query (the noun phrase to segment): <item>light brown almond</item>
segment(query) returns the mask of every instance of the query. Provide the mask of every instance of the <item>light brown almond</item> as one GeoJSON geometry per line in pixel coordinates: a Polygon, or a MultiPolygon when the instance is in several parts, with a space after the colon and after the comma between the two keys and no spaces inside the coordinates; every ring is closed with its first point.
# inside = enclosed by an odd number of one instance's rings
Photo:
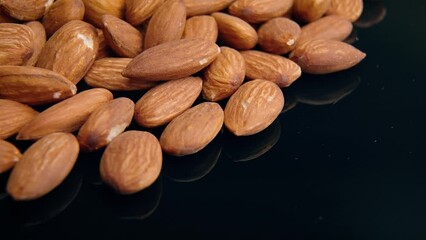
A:
{"type": "Polygon", "coordinates": [[[327,12],[328,15],[334,15],[334,14],[342,16],[349,20],[349,21],[354,22],[361,16],[363,9],[363,0],[331,0],[330,6],[327,12]]]}
{"type": "Polygon", "coordinates": [[[326,13],[329,8],[331,0],[294,0],[293,13],[293,14],[297,20],[304,22],[311,22],[315,21],[319,19],[326,13]]]}
{"type": "Polygon", "coordinates": [[[224,116],[223,111],[219,104],[210,102],[205,102],[187,110],[169,123],[163,132],[160,138],[160,143],[164,152],[174,156],[182,156],[196,153],[208,145],[217,135],[222,128],[224,116]]]}
{"type": "Polygon", "coordinates": [[[220,11],[228,7],[235,0],[184,0],[188,17],[199,15],[209,14],[211,13],[220,11]]]}
{"type": "Polygon", "coordinates": [[[164,3],[164,0],[126,0],[126,10],[125,14],[126,16],[126,20],[131,24],[135,26],[142,24],[144,21],[151,17],[155,10],[159,7],[164,3]]]}
{"type": "Polygon", "coordinates": [[[47,35],[50,36],[54,34],[57,30],[67,23],[73,20],[83,20],[84,16],[85,9],[84,4],[82,0],[56,0],[52,5],[43,17],[42,22],[43,25],[46,30],[47,35]]]}
{"type": "Polygon", "coordinates": [[[160,174],[162,166],[162,154],[161,147],[156,137],[149,132],[135,131],[129,131],[120,135],[111,142],[107,147],[102,157],[100,165],[100,173],[103,181],[121,194],[131,194],[142,190],[153,184],[160,174]]]}
{"type": "Polygon", "coordinates": [[[115,0],[111,1],[103,0],[83,0],[85,7],[85,14],[84,19],[95,26],[101,29],[102,23],[102,15],[112,15],[119,18],[124,19],[125,4],[125,0],[115,0]]]}
{"type": "Polygon", "coordinates": [[[96,88],[84,91],[72,97],[54,105],[40,113],[20,130],[17,136],[17,140],[29,140],[38,139],[51,133],[58,132],[72,132],[78,130],[85,122],[89,118],[90,114],[103,104],[112,99],[112,94],[107,89],[96,88]]]}
{"type": "Polygon", "coordinates": [[[260,1],[246,0],[235,0],[229,7],[229,12],[233,15],[245,20],[250,23],[258,23],[266,21],[272,18],[282,16],[291,9],[294,0],[264,0],[260,1]]]}
{"type": "Polygon", "coordinates": [[[66,133],[53,133],[41,139],[35,143],[25,151],[21,159],[14,167],[7,183],[7,192],[16,200],[31,200],[39,198],[47,194],[61,184],[71,171],[77,159],[79,151],[79,147],[77,139],[72,134],[66,133]]]}
{"type": "Polygon", "coordinates": [[[135,119],[139,125],[146,127],[155,127],[163,125],[169,122],[186,110],[191,107],[200,94],[202,87],[202,80],[197,77],[188,77],[186,78],[169,81],[158,86],[150,90],[142,96],[142,98],[136,103],[135,112],[135,119]]]}
{"type": "Polygon", "coordinates": [[[34,34],[34,49],[33,53],[31,57],[26,63],[25,65],[30,66],[34,66],[38,60],[40,54],[46,42],[46,34],[45,30],[43,26],[40,22],[36,21],[32,21],[25,24],[30,27],[32,30],[34,34]]]}
{"type": "Polygon", "coordinates": [[[40,18],[44,15],[46,10],[50,7],[54,0],[30,0],[32,1],[24,0],[0,0],[0,6],[1,10],[8,14],[10,16],[16,19],[24,21],[31,21],[36,20],[40,18]]]}
{"type": "Polygon", "coordinates": [[[34,34],[30,27],[24,25],[12,23],[0,23],[0,65],[25,65],[29,60],[33,54],[34,50],[35,38],[34,34]]]}
{"type": "Polygon", "coordinates": [[[225,116],[224,122],[229,131],[230,131],[237,136],[246,136],[255,134],[267,128],[278,117],[284,106],[284,96],[280,88],[276,84],[269,81],[256,79],[257,80],[250,81],[244,84],[238,89],[236,93],[232,95],[227,104],[224,112],[225,116]]]}
{"type": "Polygon", "coordinates": [[[19,130],[36,116],[39,113],[28,106],[14,101],[4,99],[0,99],[0,139],[6,139],[10,137],[19,132],[19,130]]]}
{"type": "Polygon", "coordinates": [[[261,26],[258,30],[259,44],[262,48],[264,50],[268,52],[280,55],[288,53],[294,49],[301,33],[301,29],[299,25],[295,22],[287,18],[280,17],[278,18],[274,18],[268,21],[261,26]]]}
{"type": "Polygon", "coordinates": [[[12,144],[6,141],[2,140],[0,140],[0,173],[3,173],[9,170],[14,167],[15,164],[20,160],[21,156],[22,156],[20,151],[12,144]]]}
{"type": "Polygon", "coordinates": [[[205,15],[201,15],[203,16],[195,16],[188,19],[187,20],[185,25],[185,29],[182,38],[199,38],[210,41],[215,42],[217,41],[218,35],[218,29],[216,21],[213,17],[205,15]]]}
{"type": "Polygon", "coordinates": [[[353,28],[352,23],[343,17],[336,15],[329,15],[331,16],[326,16],[316,21],[310,23],[302,27],[301,32],[299,39],[298,44],[302,44],[302,43],[307,41],[319,39],[332,40],[342,41],[348,37],[351,33],[353,28]]]}
{"type": "Polygon", "coordinates": [[[222,100],[232,95],[240,86],[243,82],[245,77],[245,63],[244,59],[239,52],[234,49],[226,47],[221,47],[221,52],[213,63],[206,69],[204,73],[203,94],[204,99],[211,101],[217,101],[222,100]]]}

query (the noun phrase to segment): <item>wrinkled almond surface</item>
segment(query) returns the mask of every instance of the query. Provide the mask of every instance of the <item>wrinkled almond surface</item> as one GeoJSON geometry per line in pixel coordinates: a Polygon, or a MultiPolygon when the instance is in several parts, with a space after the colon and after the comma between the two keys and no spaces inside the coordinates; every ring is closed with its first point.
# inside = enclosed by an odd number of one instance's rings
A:
{"type": "Polygon", "coordinates": [[[12,168],[19,161],[21,157],[22,156],[20,151],[12,144],[6,141],[0,139],[0,173],[3,173],[7,171],[12,168]]]}
{"type": "Polygon", "coordinates": [[[331,16],[326,16],[314,22],[308,24],[302,27],[300,37],[298,43],[301,44],[304,42],[318,39],[333,40],[343,41],[345,39],[351,34],[353,27],[351,22],[341,16],[335,15],[329,15],[331,16]]]}
{"type": "Polygon", "coordinates": [[[301,33],[301,29],[299,25],[295,22],[287,18],[280,17],[278,18],[274,18],[268,21],[261,26],[258,30],[259,44],[263,50],[272,53],[280,55],[288,53],[294,49],[301,33]]]}
{"type": "Polygon", "coordinates": [[[14,101],[4,99],[0,99],[0,139],[4,139],[8,138],[17,133],[18,133],[21,128],[35,117],[39,113],[28,106],[14,101]]]}
{"type": "Polygon", "coordinates": [[[102,26],[102,15],[112,15],[121,19],[124,17],[125,5],[125,0],[83,0],[85,7],[85,14],[84,18],[89,22],[95,26],[99,28],[102,26]]]}
{"type": "Polygon", "coordinates": [[[328,15],[332,15],[334,14],[342,16],[349,20],[349,21],[354,22],[361,16],[363,9],[363,0],[331,0],[330,6],[328,9],[327,13],[328,15]]]}
{"type": "Polygon", "coordinates": [[[25,24],[30,27],[32,30],[34,34],[34,49],[33,53],[31,57],[26,63],[25,65],[30,66],[35,66],[36,62],[37,62],[41,52],[45,45],[46,41],[46,33],[45,29],[41,23],[37,21],[32,21],[25,24]]]}
{"type": "Polygon", "coordinates": [[[52,35],[60,28],[67,23],[73,20],[83,20],[85,9],[84,5],[82,0],[56,0],[52,5],[46,13],[43,18],[42,23],[45,29],[48,36],[52,35]]]}
{"type": "Polygon", "coordinates": [[[263,0],[259,1],[247,0],[236,0],[230,5],[229,10],[230,14],[238,17],[250,23],[257,23],[269,20],[269,19],[282,16],[291,8],[293,4],[293,0],[263,0]]]}
{"type": "Polygon", "coordinates": [[[54,0],[30,0],[32,1],[24,0],[2,0],[0,3],[0,7],[2,11],[3,11],[13,18],[18,19],[24,21],[29,21],[36,20],[42,17],[45,12],[50,6],[54,0]]]}
{"type": "Polygon", "coordinates": [[[199,38],[210,41],[215,42],[217,41],[218,35],[218,29],[216,21],[213,17],[205,15],[201,15],[203,16],[195,16],[190,18],[186,21],[184,33],[182,38],[199,38]]]}
{"type": "Polygon", "coordinates": [[[126,20],[131,24],[135,26],[142,24],[144,21],[151,17],[155,10],[164,3],[164,0],[127,0],[125,1],[126,5],[126,10],[125,14],[126,16],[126,20]]]}
{"type": "Polygon", "coordinates": [[[35,38],[34,34],[30,27],[24,25],[12,23],[0,23],[0,65],[25,65],[29,60],[33,54],[34,50],[35,38]]]}
{"type": "Polygon", "coordinates": [[[327,11],[329,9],[331,0],[294,0],[293,13],[293,14],[297,20],[304,22],[312,22],[321,18],[327,11]]]}
{"type": "Polygon", "coordinates": [[[222,10],[229,6],[234,0],[183,0],[185,4],[188,18],[189,17],[198,15],[209,14],[215,12],[217,12],[222,10]]]}

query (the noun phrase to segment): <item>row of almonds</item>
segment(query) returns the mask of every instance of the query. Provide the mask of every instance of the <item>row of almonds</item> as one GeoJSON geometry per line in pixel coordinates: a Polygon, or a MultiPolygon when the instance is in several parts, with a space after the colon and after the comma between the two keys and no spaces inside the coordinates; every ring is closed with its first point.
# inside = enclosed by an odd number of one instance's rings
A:
{"type": "Polygon", "coordinates": [[[284,106],[284,96],[281,88],[287,87],[300,77],[302,72],[313,74],[325,74],[348,69],[361,61],[366,55],[347,43],[341,42],[352,33],[353,23],[363,11],[363,0],[117,0],[113,1],[93,0],[0,0],[0,37],[0,138],[7,139],[15,135],[17,140],[37,141],[22,154],[10,143],[0,140],[0,172],[13,168],[7,184],[7,192],[16,200],[29,200],[42,197],[60,184],[73,168],[80,150],[93,151],[106,147],[100,165],[101,178],[109,185],[122,194],[135,193],[151,185],[161,173],[163,152],[175,156],[194,154],[209,144],[225,125],[228,130],[237,136],[253,135],[265,129],[278,117],[284,106]],[[144,131],[125,131],[133,119],[144,128],[166,126],[159,140],[151,133],[144,131]],[[114,99],[111,91],[146,90],[145,94],[136,103],[124,97],[114,99]],[[76,85],[82,79],[94,89],[78,92],[76,85]],[[37,112],[29,106],[54,104],[42,112],[37,112]],[[228,99],[224,110],[216,101],[228,99]],[[205,102],[192,106],[201,94],[205,102]]]}

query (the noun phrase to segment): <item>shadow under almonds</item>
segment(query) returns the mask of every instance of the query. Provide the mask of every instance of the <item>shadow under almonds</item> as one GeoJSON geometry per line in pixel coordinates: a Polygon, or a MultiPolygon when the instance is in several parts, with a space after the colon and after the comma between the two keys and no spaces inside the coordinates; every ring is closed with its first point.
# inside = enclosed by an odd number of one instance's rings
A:
{"type": "Polygon", "coordinates": [[[251,136],[239,137],[235,136],[228,131],[226,131],[224,143],[224,151],[225,155],[235,162],[240,162],[253,160],[258,158],[266,153],[279,141],[281,134],[281,124],[277,118],[270,126],[261,132],[251,136]]]}
{"type": "Polygon", "coordinates": [[[385,18],[386,14],[386,7],[384,1],[380,0],[375,0],[377,1],[368,0],[370,1],[364,1],[364,7],[363,12],[359,19],[354,23],[355,26],[361,28],[368,28],[373,26],[381,22],[385,18]]]}
{"type": "Polygon", "coordinates": [[[203,149],[197,153],[185,156],[177,157],[172,156],[165,154],[163,162],[163,173],[170,179],[176,182],[193,182],[201,179],[210,173],[215,166],[221,154],[222,150],[223,139],[222,134],[219,133],[219,135],[203,149]]]}

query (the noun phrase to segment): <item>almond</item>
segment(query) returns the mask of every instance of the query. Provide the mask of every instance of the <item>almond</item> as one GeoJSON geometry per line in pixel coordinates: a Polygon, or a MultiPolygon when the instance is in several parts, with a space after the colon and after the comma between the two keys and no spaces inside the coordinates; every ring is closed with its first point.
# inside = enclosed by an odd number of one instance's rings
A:
{"type": "Polygon", "coordinates": [[[363,9],[363,0],[331,0],[330,6],[327,12],[328,15],[334,15],[334,14],[342,16],[349,20],[349,21],[354,22],[361,16],[363,9]]]}
{"type": "Polygon", "coordinates": [[[111,142],[107,147],[102,157],[100,165],[100,173],[103,181],[122,194],[131,194],[142,190],[153,184],[158,177],[159,177],[162,165],[162,154],[161,147],[155,136],[148,132],[136,131],[129,131],[120,135],[111,142]]]}
{"type": "Polygon", "coordinates": [[[18,22],[18,20],[13,18],[6,14],[1,11],[1,8],[0,11],[0,23],[14,23],[18,22]]]}
{"type": "Polygon", "coordinates": [[[30,27],[32,30],[34,34],[34,49],[33,53],[31,57],[26,63],[25,65],[30,66],[34,66],[38,60],[39,57],[42,50],[45,45],[46,41],[46,34],[45,30],[43,26],[40,22],[36,21],[32,21],[25,24],[30,27]]]}
{"type": "Polygon", "coordinates": [[[134,102],[127,98],[122,97],[113,100],[105,104],[94,111],[78,132],[78,138],[80,145],[84,150],[93,151],[103,147],[110,143],[113,139],[123,132],[130,125],[134,112],[134,102]]]}
{"type": "Polygon", "coordinates": [[[30,27],[24,25],[12,23],[0,23],[0,65],[25,65],[29,60],[33,54],[34,50],[35,38],[34,34],[30,27]]]}
{"type": "Polygon", "coordinates": [[[160,138],[160,143],[164,152],[174,156],[182,156],[196,153],[208,145],[216,136],[222,128],[224,116],[223,111],[218,103],[205,102],[187,110],[169,123],[163,132],[160,138]]]}
{"type": "Polygon", "coordinates": [[[291,8],[293,4],[293,0],[264,0],[260,1],[246,0],[235,0],[229,7],[229,13],[242,19],[250,23],[258,23],[263,22],[275,17],[279,17],[284,15],[291,8]]]}
{"type": "Polygon", "coordinates": [[[181,38],[185,27],[186,17],[186,11],[185,6],[182,0],[168,0],[158,8],[154,13],[149,22],[145,37],[145,50],[163,43],[173,41],[181,38]]]}
{"type": "Polygon", "coordinates": [[[156,83],[151,81],[144,81],[136,79],[130,79],[122,76],[121,73],[131,61],[131,58],[101,58],[103,59],[96,60],[84,78],[85,82],[89,85],[93,87],[98,87],[105,88],[109,90],[125,91],[134,90],[144,90],[149,89],[156,85],[156,83]]]}
{"type": "Polygon", "coordinates": [[[126,0],[126,10],[125,14],[126,16],[126,20],[131,24],[135,26],[142,24],[144,21],[151,17],[155,10],[159,7],[164,3],[164,0],[126,0]]]}
{"type": "Polygon", "coordinates": [[[209,41],[198,39],[183,39],[180,40],[169,42],[159,45],[144,51],[132,60],[122,74],[126,77],[133,78],[137,78],[141,80],[154,81],[177,79],[189,76],[201,70],[210,64],[217,56],[220,52],[219,46],[209,41]]]}
{"type": "Polygon", "coordinates": [[[51,133],[58,132],[72,132],[78,130],[90,116],[90,114],[103,104],[112,99],[112,95],[108,90],[99,88],[87,90],[72,97],[54,105],[51,107],[43,111],[21,129],[17,136],[17,140],[29,140],[38,139],[51,133]]]}
{"type": "Polygon", "coordinates": [[[352,23],[343,17],[336,15],[331,15],[322,18],[316,21],[303,26],[301,30],[301,34],[299,39],[298,44],[302,44],[302,43],[307,41],[319,39],[332,40],[342,41],[348,37],[351,33],[353,28],[352,23]]]}
{"type": "Polygon", "coordinates": [[[43,49],[36,66],[54,71],[64,76],[72,82],[76,84],[81,80],[94,62],[98,49],[99,44],[96,29],[91,25],[79,20],[74,20],[69,22],[56,31],[54,35],[49,39],[43,49]]]}
{"type": "Polygon", "coordinates": [[[225,116],[224,120],[226,128],[237,136],[246,136],[255,134],[267,128],[277,118],[284,106],[284,97],[282,91],[276,84],[269,81],[257,79],[244,84],[232,95],[227,104],[224,112],[225,116]]]}
{"type": "Polygon", "coordinates": [[[83,20],[84,16],[85,9],[84,4],[82,0],[56,0],[52,5],[46,13],[43,18],[42,22],[48,36],[52,35],[60,28],[67,23],[73,20],[83,20]]]}
{"type": "Polygon", "coordinates": [[[245,77],[245,63],[244,59],[239,52],[231,48],[225,47],[221,47],[221,52],[213,63],[206,69],[204,73],[203,94],[204,99],[211,101],[218,101],[226,98],[232,95],[240,86],[243,82],[245,77]]]}
{"type": "Polygon", "coordinates": [[[295,22],[287,18],[280,17],[278,18],[274,18],[268,21],[261,26],[258,30],[259,44],[262,48],[264,50],[268,52],[280,55],[288,53],[294,49],[301,33],[301,29],[299,25],[295,22]]]}
{"type": "Polygon", "coordinates": [[[325,74],[344,70],[352,67],[358,64],[361,60],[365,58],[366,54],[362,52],[350,45],[342,42],[331,40],[320,40],[309,41],[297,47],[290,55],[290,59],[296,62],[301,68],[303,72],[314,74],[325,74]]]}
{"type": "Polygon", "coordinates": [[[77,90],[75,85],[61,75],[49,70],[45,69],[27,66],[0,66],[0,98],[4,98],[31,105],[37,105],[56,102],[74,95],[77,90]]]}
{"type": "Polygon", "coordinates": [[[199,15],[209,14],[211,13],[220,11],[228,7],[235,0],[184,0],[188,17],[199,15]]]}
{"type": "Polygon", "coordinates": [[[182,38],[199,38],[210,41],[215,42],[217,41],[218,33],[218,29],[217,24],[214,18],[210,16],[204,15],[200,16],[195,16],[188,19],[187,20],[185,25],[185,29],[182,38]]]}
{"type": "Polygon", "coordinates": [[[245,50],[252,49],[257,44],[258,38],[256,31],[252,26],[243,20],[237,17],[232,16],[224,13],[217,12],[212,14],[216,21],[218,26],[220,40],[230,47],[240,50],[245,50]]]}
{"type": "Polygon", "coordinates": [[[7,171],[13,167],[20,159],[22,155],[21,154],[19,150],[12,144],[6,141],[2,140],[0,140],[0,173],[3,173],[7,171]]]}
{"type": "Polygon", "coordinates": [[[121,19],[123,19],[124,15],[125,7],[125,0],[115,0],[111,1],[99,0],[83,0],[85,8],[85,14],[84,18],[89,22],[95,26],[99,28],[102,26],[102,15],[112,15],[121,19]]]}
{"type": "Polygon", "coordinates": [[[31,21],[36,20],[42,17],[47,9],[48,9],[54,0],[34,0],[30,1],[26,0],[2,0],[0,3],[1,10],[2,10],[10,16],[16,19],[24,21],[31,21]]]}
{"type": "Polygon", "coordinates": [[[36,116],[39,113],[28,106],[14,101],[4,99],[0,99],[0,139],[6,139],[19,132],[19,130],[36,116]]]}
{"type": "Polygon", "coordinates": [[[317,20],[321,18],[327,11],[330,5],[331,0],[295,0],[294,3],[293,10],[293,14],[297,20],[304,22],[312,22],[317,20]]]}
{"type": "Polygon", "coordinates": [[[146,127],[155,127],[163,125],[169,122],[173,119],[192,106],[192,105],[201,93],[202,85],[202,80],[197,77],[188,77],[186,78],[169,81],[158,86],[150,90],[146,93],[143,96],[136,104],[135,111],[135,119],[139,125],[146,127]]]}
{"type": "Polygon", "coordinates": [[[30,200],[39,198],[45,195],[61,184],[71,171],[77,159],[79,151],[79,146],[77,140],[72,134],[66,133],[53,133],[41,139],[35,143],[25,151],[21,159],[13,169],[7,184],[7,190],[14,200],[30,200]]]}
{"type": "Polygon", "coordinates": [[[99,46],[98,51],[96,55],[96,60],[104,58],[111,57],[113,54],[113,52],[108,46],[104,36],[103,31],[102,29],[96,29],[99,43],[99,46]]]}
{"type": "Polygon", "coordinates": [[[301,69],[297,64],[290,60],[284,57],[255,50],[251,50],[241,52],[241,53],[245,60],[246,66],[246,77],[253,79],[262,79],[271,81],[275,83],[280,87],[288,87],[296,80],[301,76],[301,69]]]}

